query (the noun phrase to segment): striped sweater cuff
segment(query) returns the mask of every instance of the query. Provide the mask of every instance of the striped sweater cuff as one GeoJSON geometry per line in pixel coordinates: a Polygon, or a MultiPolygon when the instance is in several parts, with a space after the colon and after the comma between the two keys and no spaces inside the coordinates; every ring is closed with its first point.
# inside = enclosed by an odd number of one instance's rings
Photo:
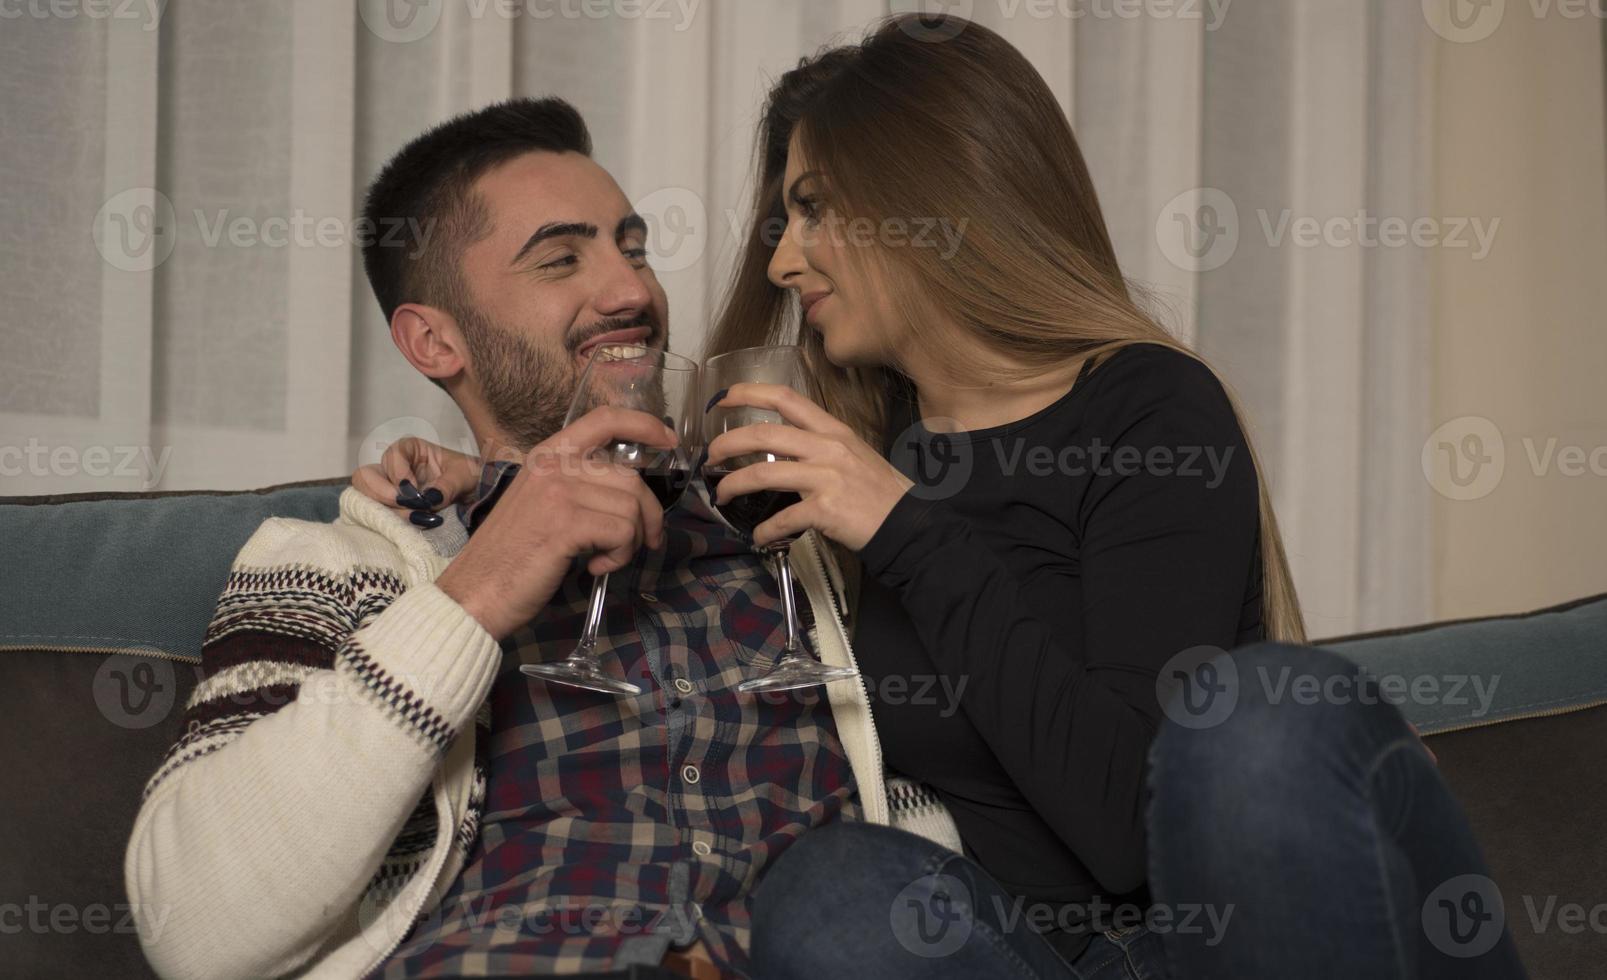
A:
{"type": "Polygon", "coordinates": [[[336,656],[336,670],[352,677],[374,703],[425,747],[444,754],[464,725],[472,724],[475,712],[488,693],[501,660],[501,646],[461,606],[431,583],[411,587],[374,619],[343,642],[336,656]]]}

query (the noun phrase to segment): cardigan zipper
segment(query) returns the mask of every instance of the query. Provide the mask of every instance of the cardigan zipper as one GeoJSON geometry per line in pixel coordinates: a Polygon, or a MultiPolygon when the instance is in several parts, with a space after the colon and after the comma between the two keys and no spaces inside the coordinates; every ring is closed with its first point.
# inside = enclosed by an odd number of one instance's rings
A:
{"type": "MultiPolygon", "coordinates": [[[[417,880],[425,881],[421,896],[412,906],[401,930],[377,959],[372,960],[366,968],[359,974],[359,978],[366,978],[387,961],[397,949],[424,909],[424,904],[428,901],[443,867],[450,855],[460,816],[453,812],[450,795],[441,776],[441,767],[438,767],[432,783],[437,793],[446,794],[445,807],[450,820],[438,822],[445,835],[445,841],[432,850],[429,869],[422,867],[416,872],[417,880]]],[[[391,912],[387,907],[386,916],[391,912]]]]}
{"type": "MultiPolygon", "coordinates": [[[[891,824],[891,816],[886,801],[886,789],[883,762],[879,739],[876,733],[868,686],[863,673],[858,673],[855,679],[859,687],[866,716],[870,748],[876,785],[874,789],[885,822],[891,824]]],[[[808,537],[809,549],[819,572],[834,623],[842,640],[848,663],[858,671],[857,661],[842,621],[840,611],[821,549],[813,532],[808,537]]]]}

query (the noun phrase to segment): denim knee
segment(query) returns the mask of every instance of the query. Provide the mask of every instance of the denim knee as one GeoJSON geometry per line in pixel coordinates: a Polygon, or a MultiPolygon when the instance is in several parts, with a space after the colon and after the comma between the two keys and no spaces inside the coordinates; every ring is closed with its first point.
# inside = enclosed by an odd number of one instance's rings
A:
{"type": "Polygon", "coordinates": [[[923,874],[931,874],[955,853],[911,833],[880,825],[838,822],[804,833],[766,872],[753,897],[752,959],[757,977],[820,976],[819,970],[840,966],[843,952],[839,943],[853,943],[860,964],[873,965],[884,955],[905,955],[894,947],[890,918],[898,892],[923,874]]]}
{"type": "Polygon", "coordinates": [[[1352,753],[1411,735],[1399,710],[1383,697],[1377,683],[1354,662],[1328,650],[1264,642],[1183,666],[1194,673],[1179,677],[1177,687],[1163,703],[1163,720],[1150,754],[1151,792],[1170,795],[1255,783],[1269,790],[1282,780],[1309,778],[1338,752],[1352,753]]]}
{"type": "Polygon", "coordinates": [[[830,895],[835,904],[862,899],[866,884],[877,879],[868,864],[893,870],[916,868],[934,856],[952,853],[943,847],[907,832],[876,824],[838,821],[804,833],[768,868],[755,893],[754,909],[755,927],[788,919],[793,906],[818,906],[821,895],[830,895]],[[865,873],[849,875],[844,872],[853,868],[865,873]]]}

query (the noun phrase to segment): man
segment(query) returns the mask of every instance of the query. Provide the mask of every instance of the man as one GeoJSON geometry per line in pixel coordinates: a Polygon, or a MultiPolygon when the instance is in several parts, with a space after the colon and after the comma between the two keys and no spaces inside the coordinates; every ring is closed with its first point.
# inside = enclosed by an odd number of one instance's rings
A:
{"type": "MultiPolygon", "coordinates": [[[[369,243],[364,265],[400,352],[460,406],[486,458],[519,459],[487,465],[477,505],[427,531],[349,488],[334,525],[270,519],[239,554],[203,646],[203,676],[187,707],[183,733],[147,786],[125,861],[130,900],[171,910],[163,933],[143,938],[149,960],[164,976],[455,976],[597,971],[661,964],[686,975],[736,974],[745,968],[752,886],[801,832],[838,819],[889,819],[864,689],[789,697],[744,697],[733,690],[778,651],[785,630],[775,582],[750,547],[720,522],[696,488],[667,516],[632,470],[582,461],[588,450],[618,438],[665,445],[674,435],[650,415],[602,408],[561,429],[566,406],[592,346],[608,339],[663,346],[668,332],[665,295],[645,261],[645,227],[611,177],[592,160],[585,123],[565,102],[509,101],[447,122],[404,147],[371,185],[364,214],[378,226],[417,229],[414,241],[369,243]],[[612,571],[603,654],[647,691],[624,699],[534,681],[518,672],[519,663],[567,656],[578,637],[591,574],[612,571]]],[[[794,553],[812,646],[826,661],[850,662],[824,551],[811,536],[794,553]]]]}

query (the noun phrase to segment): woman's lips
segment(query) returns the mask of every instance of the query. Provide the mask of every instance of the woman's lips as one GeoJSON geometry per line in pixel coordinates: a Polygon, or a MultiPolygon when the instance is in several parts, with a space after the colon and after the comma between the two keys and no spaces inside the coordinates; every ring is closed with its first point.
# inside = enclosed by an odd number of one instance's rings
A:
{"type": "Polygon", "coordinates": [[[814,322],[815,313],[820,303],[830,296],[830,292],[818,292],[805,295],[800,299],[805,322],[814,322]]]}

